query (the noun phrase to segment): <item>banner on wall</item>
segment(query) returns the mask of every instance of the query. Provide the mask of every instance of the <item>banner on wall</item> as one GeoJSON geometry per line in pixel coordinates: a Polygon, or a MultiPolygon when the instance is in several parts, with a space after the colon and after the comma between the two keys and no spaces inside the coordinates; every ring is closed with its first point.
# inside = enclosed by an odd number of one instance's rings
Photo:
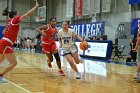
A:
{"type": "Polygon", "coordinates": [[[70,26],[73,28],[77,35],[85,36],[92,35],[92,36],[103,35],[104,33],[104,22],[93,22],[95,23],[83,24],[75,24],[70,26]]]}
{"type": "Polygon", "coordinates": [[[140,20],[140,18],[136,19],[132,19],[131,26],[131,30],[130,34],[133,35],[134,35],[135,31],[137,30],[138,24],[138,20],[140,20]]]}
{"type": "Polygon", "coordinates": [[[66,10],[66,17],[73,17],[73,6],[74,2],[73,4],[74,0],[67,0],[66,5],[67,9],[66,10]]]}
{"type": "Polygon", "coordinates": [[[90,0],[81,0],[83,1],[82,6],[82,15],[90,15],[90,0]]]}
{"type": "Polygon", "coordinates": [[[77,16],[81,16],[82,14],[82,0],[74,0],[74,15],[77,16]]]}
{"type": "MultiPolygon", "coordinates": [[[[90,36],[88,35],[93,36],[97,36],[104,35],[104,26],[105,26],[104,22],[92,22],[94,23],[82,24],[73,24],[69,26],[74,30],[77,35],[84,36],[90,36]]],[[[57,26],[57,29],[59,30],[62,28],[59,26],[57,26]]]]}
{"type": "Polygon", "coordinates": [[[3,36],[2,32],[4,28],[4,27],[5,26],[0,26],[0,40],[3,36]]]}
{"type": "Polygon", "coordinates": [[[135,4],[140,3],[140,0],[129,0],[129,4],[135,4]]]}
{"type": "MultiPolygon", "coordinates": [[[[91,13],[91,14],[100,13],[100,0],[91,0],[90,5],[91,3],[91,8],[90,6],[91,10],[90,9],[91,13]]],[[[111,2],[111,0],[102,0],[102,12],[110,12],[111,2]]]]}
{"type": "Polygon", "coordinates": [[[2,15],[2,11],[6,8],[7,4],[7,0],[0,0],[0,6],[4,6],[0,8],[0,20],[6,20],[6,16],[4,16],[2,15]]]}

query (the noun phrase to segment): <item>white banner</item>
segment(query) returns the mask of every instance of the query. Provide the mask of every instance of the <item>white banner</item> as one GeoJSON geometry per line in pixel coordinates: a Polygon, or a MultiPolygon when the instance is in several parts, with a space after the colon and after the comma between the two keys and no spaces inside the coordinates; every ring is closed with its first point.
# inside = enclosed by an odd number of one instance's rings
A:
{"type": "Polygon", "coordinates": [[[99,13],[100,9],[100,0],[91,0],[91,14],[99,13]]]}
{"type": "Polygon", "coordinates": [[[103,12],[110,12],[111,0],[103,0],[103,4],[102,8],[103,12]]]}
{"type": "MultiPolygon", "coordinates": [[[[100,0],[91,0],[91,4],[90,2],[91,6],[91,14],[100,13],[100,0]]],[[[102,12],[110,12],[111,0],[102,0],[102,12]]]]}
{"type": "Polygon", "coordinates": [[[7,4],[7,0],[0,0],[0,6],[2,6],[0,9],[0,20],[6,20],[6,16],[2,16],[2,12],[5,8],[6,9],[7,4]]]}
{"type": "Polygon", "coordinates": [[[67,0],[66,5],[67,9],[66,7],[66,17],[73,17],[73,12],[74,0],[67,0]]]}
{"type": "Polygon", "coordinates": [[[90,15],[90,0],[83,0],[82,15],[90,15]]]}

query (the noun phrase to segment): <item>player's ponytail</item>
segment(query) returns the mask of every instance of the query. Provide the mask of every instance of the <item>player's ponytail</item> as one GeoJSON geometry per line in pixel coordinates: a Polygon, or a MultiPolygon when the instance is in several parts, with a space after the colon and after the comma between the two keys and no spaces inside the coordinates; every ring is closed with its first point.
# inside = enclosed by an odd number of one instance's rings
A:
{"type": "Polygon", "coordinates": [[[7,6],[5,10],[3,10],[2,15],[4,16],[8,16],[9,13],[8,8],[7,6]]]}
{"type": "Polygon", "coordinates": [[[18,12],[14,11],[9,12],[8,10],[8,7],[6,7],[5,11],[4,9],[2,15],[5,16],[9,16],[11,18],[15,17],[13,16],[18,14],[16,13],[18,12]]]}

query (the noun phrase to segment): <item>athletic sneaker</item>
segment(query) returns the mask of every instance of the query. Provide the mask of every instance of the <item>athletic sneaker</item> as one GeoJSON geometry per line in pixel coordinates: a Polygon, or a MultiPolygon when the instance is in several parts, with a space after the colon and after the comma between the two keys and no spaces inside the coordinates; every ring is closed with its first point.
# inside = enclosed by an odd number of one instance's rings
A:
{"type": "Polygon", "coordinates": [[[0,83],[6,83],[9,82],[2,77],[0,77],[0,83]]]}
{"type": "Polygon", "coordinates": [[[49,68],[52,68],[51,61],[50,63],[48,58],[47,61],[47,63],[49,68]]]}
{"type": "Polygon", "coordinates": [[[48,67],[51,68],[52,68],[52,67],[51,63],[48,63],[48,67]]]}
{"type": "Polygon", "coordinates": [[[139,72],[135,72],[134,76],[134,80],[137,80],[139,77],[139,72]]]}
{"type": "Polygon", "coordinates": [[[81,78],[81,74],[78,72],[76,72],[76,79],[80,79],[81,78]]]}
{"type": "Polygon", "coordinates": [[[139,82],[140,84],[140,78],[138,77],[134,77],[134,81],[137,82],[139,82]]]}
{"type": "Polygon", "coordinates": [[[59,70],[60,77],[61,76],[65,76],[64,71],[63,70],[59,70]]]}

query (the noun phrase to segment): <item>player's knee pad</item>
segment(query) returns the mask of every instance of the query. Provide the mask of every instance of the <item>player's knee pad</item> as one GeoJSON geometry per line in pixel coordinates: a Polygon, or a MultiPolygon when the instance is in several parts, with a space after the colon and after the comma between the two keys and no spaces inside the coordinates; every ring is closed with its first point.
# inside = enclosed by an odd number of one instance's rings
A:
{"type": "Polygon", "coordinates": [[[58,53],[55,53],[54,56],[56,60],[56,61],[60,61],[60,57],[58,53]]]}

